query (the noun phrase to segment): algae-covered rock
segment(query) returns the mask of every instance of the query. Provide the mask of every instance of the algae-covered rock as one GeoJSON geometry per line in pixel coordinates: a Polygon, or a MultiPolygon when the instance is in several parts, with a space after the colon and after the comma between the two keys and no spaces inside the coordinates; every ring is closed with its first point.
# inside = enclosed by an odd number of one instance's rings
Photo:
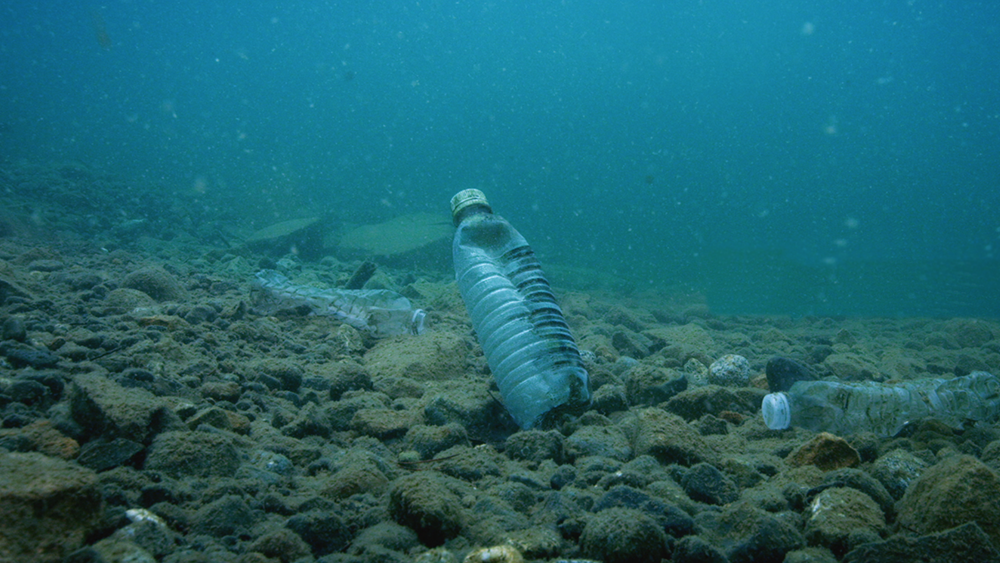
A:
{"type": "Polygon", "coordinates": [[[202,432],[166,432],[157,436],[152,443],[145,465],[145,469],[159,470],[172,477],[178,478],[187,477],[226,477],[234,475],[240,464],[238,452],[231,438],[225,434],[202,432]]]}
{"type": "Polygon", "coordinates": [[[157,301],[180,301],[186,296],[186,292],[179,282],[173,275],[158,267],[147,267],[132,272],[125,276],[121,283],[121,287],[143,292],[157,301]]]}
{"type": "Polygon", "coordinates": [[[102,509],[102,498],[97,486],[97,475],[92,471],[62,460],[35,453],[0,453],[0,561],[28,561],[39,562],[62,561],[64,556],[81,546],[86,536],[98,522],[102,509]]]}
{"type": "Polygon", "coordinates": [[[814,498],[808,508],[809,517],[806,524],[805,537],[809,544],[828,547],[836,556],[841,557],[852,547],[851,536],[858,537],[860,532],[868,532],[864,537],[880,538],[885,529],[885,518],[880,508],[871,497],[855,489],[843,487],[834,487],[823,491],[814,498]]]}
{"type": "Polygon", "coordinates": [[[666,464],[673,463],[689,465],[704,461],[713,461],[715,453],[700,435],[680,417],[657,408],[648,408],[639,412],[636,424],[636,435],[634,441],[634,450],[637,455],[649,455],[666,464]]]}
{"type": "Polygon", "coordinates": [[[75,377],[69,393],[70,406],[73,419],[85,429],[95,434],[108,433],[112,438],[119,437],[147,444],[158,432],[183,427],[183,424],[164,402],[149,392],[138,388],[125,388],[103,377],[92,374],[82,374],[75,377]]]}
{"type": "Polygon", "coordinates": [[[461,378],[465,369],[468,346],[465,340],[457,335],[447,332],[429,332],[417,338],[384,339],[379,342],[365,354],[367,371],[375,377],[406,377],[423,381],[461,378]]]}
{"type": "Polygon", "coordinates": [[[1000,545],[1000,505],[996,499],[1000,498],[1000,476],[976,458],[968,455],[959,455],[946,458],[928,469],[908,488],[898,506],[900,524],[904,527],[923,534],[939,532],[974,520],[991,538],[995,545],[1000,545]]]}
{"type": "Polygon", "coordinates": [[[389,493],[389,515],[394,521],[415,531],[423,544],[429,547],[435,547],[458,535],[466,518],[459,498],[446,483],[449,478],[435,471],[422,471],[400,478],[394,482],[389,493]]]}
{"type": "Polygon", "coordinates": [[[627,508],[609,508],[598,513],[589,519],[580,538],[581,551],[587,556],[608,563],[657,563],[667,556],[667,537],[660,525],[641,511],[627,508]]]}

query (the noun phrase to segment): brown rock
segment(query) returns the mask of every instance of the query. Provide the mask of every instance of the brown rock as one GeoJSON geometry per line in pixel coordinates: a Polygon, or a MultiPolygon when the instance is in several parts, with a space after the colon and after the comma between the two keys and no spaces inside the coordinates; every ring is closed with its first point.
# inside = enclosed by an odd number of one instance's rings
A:
{"type": "Polygon", "coordinates": [[[854,467],[860,464],[860,454],[842,438],[826,432],[822,432],[790,454],[785,460],[791,465],[796,466],[814,465],[824,471],[849,467],[854,467]]]}
{"type": "Polygon", "coordinates": [[[367,371],[375,377],[406,377],[421,381],[460,378],[465,371],[466,357],[469,349],[464,339],[450,332],[430,332],[415,338],[383,339],[365,354],[367,371]]]}
{"type": "Polygon", "coordinates": [[[0,458],[0,561],[26,561],[37,562],[62,561],[67,554],[81,546],[86,536],[98,521],[102,510],[102,498],[97,486],[97,475],[92,471],[68,462],[36,453],[1,453],[0,458]]]}
{"type": "Polygon", "coordinates": [[[43,419],[28,425],[22,429],[23,433],[33,444],[36,451],[46,455],[66,460],[75,459],[79,453],[80,447],[77,441],[64,435],[49,421],[43,419]]]}
{"type": "Polygon", "coordinates": [[[360,433],[382,439],[398,437],[403,436],[407,431],[411,427],[424,422],[421,413],[410,411],[398,411],[386,408],[366,408],[357,411],[352,418],[350,425],[352,429],[360,433]]]}

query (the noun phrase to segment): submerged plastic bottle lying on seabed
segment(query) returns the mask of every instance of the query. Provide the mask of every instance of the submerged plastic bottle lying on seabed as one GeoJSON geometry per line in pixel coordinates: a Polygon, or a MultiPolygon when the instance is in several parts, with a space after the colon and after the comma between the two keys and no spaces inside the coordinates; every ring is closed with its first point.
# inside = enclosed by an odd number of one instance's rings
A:
{"type": "Polygon", "coordinates": [[[950,379],[926,379],[912,380],[893,385],[872,382],[850,383],[821,380],[796,382],[788,391],[769,394],[763,400],[762,413],[766,426],[771,429],[783,429],[793,426],[843,435],[865,431],[870,431],[882,437],[896,436],[907,424],[931,417],[958,430],[968,421],[994,422],[1000,418],[1000,380],[989,373],[981,371],[950,379]]]}
{"type": "Polygon", "coordinates": [[[425,312],[421,309],[413,309],[408,298],[388,290],[349,290],[333,288],[325,289],[293,284],[287,277],[274,270],[263,270],[255,274],[257,285],[261,291],[255,308],[267,315],[281,309],[307,307],[310,314],[332,316],[360,330],[366,331],[377,337],[411,334],[420,335],[425,329],[425,312]]]}
{"type": "Polygon", "coordinates": [[[503,404],[519,426],[524,429],[531,428],[556,412],[572,412],[583,410],[590,402],[588,377],[575,342],[536,257],[526,241],[507,221],[493,213],[483,193],[478,190],[465,190],[452,197],[451,204],[456,230],[453,246],[454,265],[460,292],[500,392],[503,404]]]}

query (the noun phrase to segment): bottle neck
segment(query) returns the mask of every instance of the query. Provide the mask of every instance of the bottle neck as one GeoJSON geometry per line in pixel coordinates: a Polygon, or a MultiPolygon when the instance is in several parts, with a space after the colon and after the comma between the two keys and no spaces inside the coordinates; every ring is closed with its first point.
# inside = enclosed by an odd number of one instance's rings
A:
{"type": "Polygon", "coordinates": [[[467,218],[474,215],[487,214],[492,214],[492,210],[489,205],[481,204],[475,204],[464,208],[455,213],[453,217],[455,227],[459,225],[467,218]]]}

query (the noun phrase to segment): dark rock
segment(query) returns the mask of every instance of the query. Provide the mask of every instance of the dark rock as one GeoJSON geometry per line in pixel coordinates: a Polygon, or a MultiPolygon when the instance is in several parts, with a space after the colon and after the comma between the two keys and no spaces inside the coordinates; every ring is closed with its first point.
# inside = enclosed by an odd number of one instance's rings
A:
{"type": "Polygon", "coordinates": [[[716,548],[697,536],[687,536],[677,541],[675,545],[671,560],[672,563],[728,563],[728,560],[724,554],[716,548]]]}
{"type": "Polygon", "coordinates": [[[507,440],[505,446],[505,453],[512,459],[516,460],[527,461],[533,464],[537,464],[545,460],[551,460],[558,464],[563,463],[563,436],[559,433],[554,431],[528,430],[512,434],[507,440]]]}
{"type": "Polygon", "coordinates": [[[40,350],[28,348],[15,348],[6,350],[5,356],[13,368],[18,368],[30,367],[36,369],[41,369],[55,367],[60,360],[60,357],[46,350],[40,350]]]}
{"type": "Polygon", "coordinates": [[[72,463],[35,453],[0,453],[0,561],[59,562],[66,555],[81,547],[86,537],[99,521],[102,510],[102,503],[95,473],[72,463]]]}
{"type": "Polygon", "coordinates": [[[816,379],[807,367],[794,360],[777,356],[771,358],[766,365],[765,371],[768,383],[768,388],[771,393],[782,392],[787,391],[796,381],[807,381],[816,379]]]}
{"type": "Polygon", "coordinates": [[[668,555],[667,536],[659,525],[651,518],[644,513],[637,510],[625,508],[609,508],[598,513],[589,519],[580,538],[580,548],[582,553],[589,557],[608,563],[658,563],[668,555]]]}
{"type": "Polygon", "coordinates": [[[439,453],[449,448],[460,445],[469,445],[468,435],[464,427],[453,423],[442,426],[432,426],[421,424],[415,425],[408,430],[404,438],[407,448],[418,452],[422,459],[430,459],[439,453]]]}
{"type": "Polygon", "coordinates": [[[311,547],[314,555],[319,556],[343,551],[352,540],[349,524],[335,511],[325,510],[311,510],[296,515],[288,519],[285,526],[293,531],[311,547]]]}
{"type": "Polygon", "coordinates": [[[142,444],[122,438],[117,438],[110,441],[93,441],[86,444],[82,447],[77,462],[82,465],[98,472],[104,471],[128,463],[136,458],[145,448],[142,444]]]}
{"type": "Polygon", "coordinates": [[[461,529],[465,518],[460,498],[446,485],[446,477],[434,471],[423,471],[402,477],[393,483],[389,493],[389,515],[394,521],[415,531],[423,544],[429,547],[435,547],[443,544],[446,540],[457,536],[461,529]]]}
{"type": "Polygon", "coordinates": [[[267,557],[276,559],[283,563],[288,563],[310,555],[310,546],[294,532],[286,528],[278,528],[265,533],[255,540],[249,547],[249,551],[260,553],[267,557]]]}
{"type": "Polygon", "coordinates": [[[16,314],[5,319],[0,330],[0,340],[12,340],[20,342],[24,342],[28,338],[24,318],[16,314]]]}
{"type": "Polygon", "coordinates": [[[626,378],[625,389],[626,397],[630,405],[642,405],[655,406],[670,399],[677,394],[687,389],[687,378],[681,372],[647,364],[640,364],[629,370],[626,378]]]}
{"type": "Polygon", "coordinates": [[[692,500],[709,504],[722,505],[733,502],[739,498],[739,489],[734,482],[711,464],[701,463],[692,466],[683,476],[681,483],[686,493],[692,500]]]}
{"type": "Polygon", "coordinates": [[[193,325],[200,323],[210,323],[215,321],[218,316],[218,312],[212,307],[204,305],[196,305],[189,310],[183,317],[187,322],[193,325]]]}
{"type": "Polygon", "coordinates": [[[675,506],[650,496],[629,486],[619,485],[611,489],[597,500],[592,508],[595,513],[612,508],[626,508],[642,512],[659,523],[665,533],[674,537],[681,537],[694,533],[694,521],[686,512],[675,506]]]}
{"type": "Polygon", "coordinates": [[[787,521],[744,502],[738,502],[724,507],[719,512],[705,511],[698,514],[696,521],[700,531],[699,535],[713,545],[722,546],[728,560],[732,563],[748,563],[760,561],[768,561],[781,562],[788,551],[803,547],[805,543],[801,534],[787,521]]]}
{"type": "Polygon", "coordinates": [[[14,401],[30,406],[43,401],[48,394],[48,389],[43,385],[35,381],[24,379],[16,379],[6,386],[5,393],[14,401]]]}
{"type": "Polygon", "coordinates": [[[755,414],[759,410],[760,400],[753,400],[742,391],[716,385],[707,385],[686,390],[671,398],[665,406],[666,410],[674,413],[689,421],[697,420],[708,414],[719,417],[725,416],[725,413],[743,413],[749,415],[755,414]]]}
{"type": "Polygon", "coordinates": [[[635,435],[634,446],[636,456],[649,455],[665,464],[676,463],[683,465],[690,465],[703,461],[711,462],[715,458],[716,454],[700,435],[678,416],[656,408],[647,408],[637,414],[637,431],[635,435]]]}
{"type": "Polygon", "coordinates": [[[1000,551],[994,548],[990,537],[974,522],[970,522],[937,533],[916,537],[901,535],[882,541],[862,544],[847,553],[842,560],[843,563],[864,563],[876,561],[880,563],[956,563],[961,562],[994,563],[1000,562],[1000,551]]]}
{"type": "Polygon", "coordinates": [[[234,475],[240,464],[240,457],[232,438],[222,433],[172,431],[159,434],[153,441],[144,465],[144,469],[162,471],[173,478],[190,477],[228,477],[234,475]]]}
{"type": "Polygon", "coordinates": [[[255,512],[240,498],[233,495],[227,495],[204,506],[195,513],[192,522],[193,530],[198,533],[221,537],[249,531],[255,521],[255,512]]]}
{"type": "Polygon", "coordinates": [[[106,563],[107,560],[94,548],[88,546],[75,551],[66,556],[61,563],[106,563]]]}
{"type": "Polygon", "coordinates": [[[565,438],[565,456],[571,459],[583,457],[599,456],[624,461],[632,458],[633,451],[626,434],[621,428],[610,426],[587,425],[581,427],[575,431],[569,437],[565,438]]]}
{"type": "Polygon", "coordinates": [[[183,424],[164,402],[143,389],[127,389],[98,375],[90,374],[82,374],[75,377],[69,393],[70,406],[73,419],[93,435],[100,435],[106,432],[111,434],[107,438],[120,437],[146,444],[160,431],[183,428],[183,424]]]}
{"type": "Polygon", "coordinates": [[[550,485],[552,489],[557,491],[574,482],[576,478],[576,471],[574,467],[570,465],[561,465],[555,470],[550,478],[550,485]]]}

